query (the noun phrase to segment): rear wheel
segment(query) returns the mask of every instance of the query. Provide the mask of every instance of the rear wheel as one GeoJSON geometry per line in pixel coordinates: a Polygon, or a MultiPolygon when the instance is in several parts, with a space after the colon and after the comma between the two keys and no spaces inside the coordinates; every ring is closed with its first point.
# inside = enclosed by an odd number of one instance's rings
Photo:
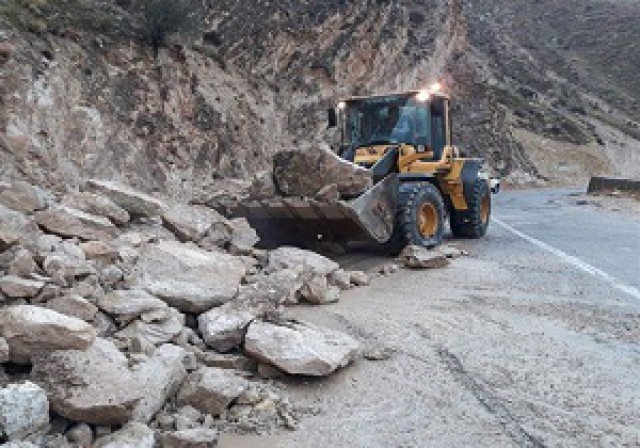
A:
{"type": "Polygon", "coordinates": [[[397,255],[406,245],[418,245],[426,247],[433,247],[438,245],[443,241],[445,209],[443,198],[439,191],[433,184],[426,182],[420,183],[409,183],[401,185],[400,189],[399,202],[394,231],[390,241],[385,246],[388,252],[397,255]]]}
{"type": "Polygon", "coordinates": [[[460,211],[452,209],[450,215],[450,225],[453,235],[460,238],[469,238],[476,239],[485,236],[489,225],[491,213],[491,194],[487,181],[479,178],[475,180],[473,194],[468,204],[468,210],[460,211]]]}

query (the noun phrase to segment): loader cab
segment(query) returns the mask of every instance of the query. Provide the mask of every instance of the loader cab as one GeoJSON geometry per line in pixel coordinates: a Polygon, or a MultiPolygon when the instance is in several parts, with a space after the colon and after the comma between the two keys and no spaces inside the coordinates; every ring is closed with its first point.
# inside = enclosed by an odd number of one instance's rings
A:
{"type": "Polygon", "coordinates": [[[372,166],[393,148],[403,145],[411,146],[424,155],[424,160],[439,160],[445,147],[451,144],[448,115],[449,111],[449,98],[445,95],[433,92],[414,91],[406,93],[366,97],[354,97],[339,103],[336,114],[330,114],[341,133],[341,155],[345,158],[367,167],[372,166]]]}

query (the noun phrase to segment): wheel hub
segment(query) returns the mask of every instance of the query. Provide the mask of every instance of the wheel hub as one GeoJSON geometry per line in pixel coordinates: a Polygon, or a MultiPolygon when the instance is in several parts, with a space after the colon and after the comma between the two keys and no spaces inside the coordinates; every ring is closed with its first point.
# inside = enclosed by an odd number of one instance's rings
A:
{"type": "Polygon", "coordinates": [[[438,213],[436,207],[431,204],[427,203],[422,205],[419,211],[418,216],[418,229],[420,233],[423,238],[432,238],[437,233],[438,225],[438,213]]]}
{"type": "Polygon", "coordinates": [[[481,203],[480,214],[481,219],[483,223],[484,224],[488,223],[489,219],[490,207],[490,198],[488,194],[486,194],[482,199],[481,203]]]}

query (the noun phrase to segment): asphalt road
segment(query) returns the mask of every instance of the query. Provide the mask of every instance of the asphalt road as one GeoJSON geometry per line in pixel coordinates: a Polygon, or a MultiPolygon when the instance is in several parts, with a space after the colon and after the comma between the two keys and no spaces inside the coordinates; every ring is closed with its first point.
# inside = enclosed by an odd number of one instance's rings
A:
{"type": "MultiPolygon", "coordinates": [[[[569,190],[504,192],[495,202],[494,214],[496,218],[487,237],[479,241],[450,241],[468,250],[471,255],[457,260],[447,269],[424,272],[403,271],[374,281],[370,287],[344,292],[338,305],[291,309],[298,317],[350,333],[367,345],[380,345],[395,349],[395,354],[386,361],[373,362],[362,359],[326,380],[292,381],[282,385],[304,415],[297,431],[256,440],[241,438],[222,442],[222,448],[259,447],[263,448],[510,447],[640,447],[640,214],[578,201],[569,190]]],[[[340,258],[345,267],[360,268],[391,261],[364,250],[340,258]]]]}

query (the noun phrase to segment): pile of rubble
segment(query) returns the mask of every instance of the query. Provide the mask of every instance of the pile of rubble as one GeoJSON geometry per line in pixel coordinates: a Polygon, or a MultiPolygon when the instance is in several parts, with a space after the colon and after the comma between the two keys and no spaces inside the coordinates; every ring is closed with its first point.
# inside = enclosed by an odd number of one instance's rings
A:
{"type": "Polygon", "coordinates": [[[94,180],[86,182],[81,190],[59,196],[22,182],[0,183],[0,442],[9,447],[198,447],[215,446],[220,430],[252,431],[297,425],[294,409],[267,378],[279,375],[325,376],[352,362],[359,355],[359,343],[348,335],[286,318],[283,307],[302,303],[317,305],[338,301],[340,290],[368,284],[369,276],[362,272],[346,272],[331,260],[312,252],[286,246],[270,252],[255,248],[259,238],[244,219],[228,220],[210,208],[196,205],[174,205],[114,183],[94,180]]]}

